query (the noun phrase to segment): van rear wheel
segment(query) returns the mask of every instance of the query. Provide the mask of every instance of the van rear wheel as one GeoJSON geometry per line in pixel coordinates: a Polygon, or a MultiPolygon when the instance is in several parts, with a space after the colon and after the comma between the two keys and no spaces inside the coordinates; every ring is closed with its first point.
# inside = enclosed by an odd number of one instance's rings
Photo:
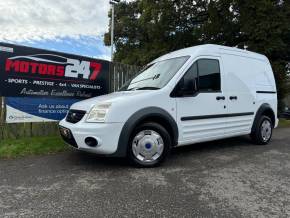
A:
{"type": "Polygon", "coordinates": [[[269,143],[271,139],[273,130],[273,124],[271,120],[268,116],[261,116],[255,128],[251,134],[251,137],[254,142],[255,143],[259,145],[265,145],[269,143]]]}
{"type": "Polygon", "coordinates": [[[128,152],[128,156],[132,163],[137,166],[142,167],[155,167],[161,164],[169,154],[172,143],[172,141],[169,134],[165,128],[159,124],[151,122],[149,123],[145,123],[137,127],[130,138],[130,142],[128,152]]]}

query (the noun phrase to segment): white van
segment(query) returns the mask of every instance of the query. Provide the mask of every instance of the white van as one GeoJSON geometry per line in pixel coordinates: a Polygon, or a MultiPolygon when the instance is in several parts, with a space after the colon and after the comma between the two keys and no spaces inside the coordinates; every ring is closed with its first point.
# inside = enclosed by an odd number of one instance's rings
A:
{"type": "Polygon", "coordinates": [[[250,134],[256,144],[267,144],[271,138],[273,128],[278,125],[277,112],[277,97],[275,81],[269,60],[263,55],[235,48],[215,45],[202,45],[176,51],[163,56],[148,64],[146,68],[121,88],[118,92],[82,101],[72,105],[66,118],[60,122],[60,131],[63,139],[71,145],[80,150],[108,156],[128,157],[135,164],[145,167],[151,167],[160,164],[165,158],[173,147],[243,135],[250,134]]]}

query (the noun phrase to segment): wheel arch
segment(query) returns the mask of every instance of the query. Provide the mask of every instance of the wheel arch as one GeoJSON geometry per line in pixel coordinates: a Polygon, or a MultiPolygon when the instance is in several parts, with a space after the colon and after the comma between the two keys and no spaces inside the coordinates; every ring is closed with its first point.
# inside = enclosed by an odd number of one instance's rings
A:
{"type": "Polygon", "coordinates": [[[274,111],[269,104],[265,103],[261,105],[256,114],[254,120],[253,125],[251,131],[252,132],[254,132],[258,124],[259,118],[264,115],[269,117],[271,120],[273,124],[273,128],[275,126],[276,122],[275,114],[274,111]]]}
{"type": "Polygon", "coordinates": [[[136,112],[127,120],[122,129],[121,132],[118,143],[118,147],[116,152],[114,156],[120,156],[124,157],[127,153],[127,149],[129,142],[130,137],[135,128],[136,127],[142,123],[147,122],[154,122],[159,124],[163,126],[169,133],[171,137],[173,142],[173,146],[177,145],[178,139],[178,127],[176,122],[172,116],[166,111],[163,109],[156,107],[149,107],[140,110],[136,112]]]}

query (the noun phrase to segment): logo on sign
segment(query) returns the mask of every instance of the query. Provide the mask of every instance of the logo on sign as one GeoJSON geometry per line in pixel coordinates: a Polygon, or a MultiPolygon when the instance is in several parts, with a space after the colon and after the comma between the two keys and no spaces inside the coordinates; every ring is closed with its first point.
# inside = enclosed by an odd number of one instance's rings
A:
{"type": "Polygon", "coordinates": [[[38,54],[40,55],[21,56],[11,57],[6,60],[5,67],[5,71],[9,73],[10,72],[33,75],[44,76],[52,76],[74,78],[81,78],[91,80],[96,80],[98,76],[101,71],[102,66],[100,63],[87,61],[81,61],[77,59],[73,59],[67,58],[61,56],[49,54],[38,54]]]}

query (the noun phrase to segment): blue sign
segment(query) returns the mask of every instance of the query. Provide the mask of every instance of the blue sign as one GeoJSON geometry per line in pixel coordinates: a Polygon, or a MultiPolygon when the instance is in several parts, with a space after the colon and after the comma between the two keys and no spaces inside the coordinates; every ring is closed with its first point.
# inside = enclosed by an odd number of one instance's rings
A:
{"type": "Polygon", "coordinates": [[[71,105],[76,102],[81,100],[77,99],[72,99],[50,98],[42,98],[20,97],[6,97],[6,119],[7,123],[38,122],[48,122],[59,121],[65,117],[71,105]]]}

